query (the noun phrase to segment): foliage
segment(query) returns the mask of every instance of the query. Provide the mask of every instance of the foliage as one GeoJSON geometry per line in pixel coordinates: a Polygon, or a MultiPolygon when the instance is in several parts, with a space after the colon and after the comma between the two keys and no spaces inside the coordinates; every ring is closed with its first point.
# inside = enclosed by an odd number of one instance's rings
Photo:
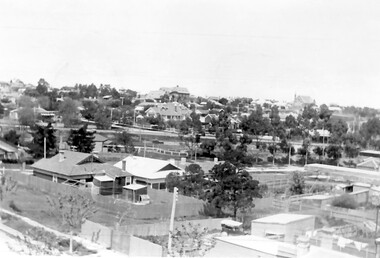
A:
{"type": "Polygon", "coordinates": [[[211,238],[207,238],[208,233],[208,229],[203,227],[199,224],[195,225],[191,223],[187,225],[183,225],[179,228],[175,229],[171,236],[172,238],[172,252],[168,254],[174,257],[200,257],[205,255],[209,250],[215,246],[215,241],[211,238]]]}
{"type": "Polygon", "coordinates": [[[35,123],[35,114],[33,108],[32,108],[23,107],[18,110],[18,119],[20,124],[26,126],[30,126],[30,127],[34,125],[35,123]]]}
{"type": "Polygon", "coordinates": [[[98,108],[98,104],[96,102],[89,100],[84,100],[82,103],[84,109],[81,112],[82,115],[85,119],[92,120],[95,118],[94,114],[96,113],[98,108]]]}
{"type": "Polygon", "coordinates": [[[71,129],[69,138],[68,139],[68,144],[78,152],[91,153],[95,146],[94,140],[95,136],[94,137],[94,132],[88,131],[87,130],[87,125],[83,125],[80,129],[76,130],[75,129],[71,129]]]}
{"type": "Polygon", "coordinates": [[[59,113],[62,117],[62,121],[65,127],[71,127],[75,125],[79,124],[78,104],[77,102],[70,98],[66,97],[63,102],[62,101],[59,107],[59,113]]]}
{"type": "Polygon", "coordinates": [[[177,172],[171,172],[166,176],[165,181],[166,188],[171,192],[173,192],[174,187],[180,188],[182,179],[181,180],[181,175],[177,172]]]}
{"type": "Polygon", "coordinates": [[[17,146],[19,144],[19,140],[20,136],[16,131],[12,129],[13,130],[11,130],[4,134],[4,140],[8,142],[17,146]]]}
{"type": "Polygon", "coordinates": [[[189,150],[190,154],[190,158],[195,155],[196,149],[197,151],[198,144],[196,140],[196,137],[192,135],[185,135],[181,133],[178,135],[179,139],[184,146],[189,150]]]}
{"type": "Polygon", "coordinates": [[[94,120],[97,126],[97,128],[102,129],[108,129],[110,128],[112,124],[111,115],[111,110],[106,107],[103,105],[99,105],[97,109],[97,111],[94,116],[94,120]]]}
{"type": "Polygon", "coordinates": [[[232,210],[235,219],[238,211],[243,212],[250,208],[254,207],[253,200],[255,198],[261,198],[259,186],[259,182],[252,179],[248,172],[239,169],[228,161],[221,164],[215,165],[210,172],[211,179],[206,181],[208,182],[207,188],[210,190],[207,194],[207,200],[217,208],[221,209],[226,208],[232,210]]]}
{"type": "Polygon", "coordinates": [[[68,227],[70,231],[75,230],[80,230],[82,224],[96,213],[97,209],[94,201],[89,199],[83,195],[78,193],[62,194],[58,193],[58,196],[56,197],[47,196],[47,200],[50,206],[50,213],[54,216],[60,219],[63,227],[68,227]]]}
{"type": "Polygon", "coordinates": [[[335,161],[342,157],[342,147],[340,145],[334,144],[330,144],[326,149],[327,156],[335,161]]]}
{"type": "Polygon", "coordinates": [[[119,144],[123,145],[125,149],[125,153],[133,153],[135,149],[134,146],[132,136],[127,131],[123,131],[123,132],[117,134],[116,137],[116,142],[119,144]]]}
{"type": "Polygon", "coordinates": [[[358,204],[353,196],[349,194],[343,194],[333,199],[332,203],[331,204],[332,206],[344,208],[351,209],[356,209],[358,206],[358,204]]]}
{"type": "Polygon", "coordinates": [[[297,172],[293,172],[291,176],[289,188],[289,193],[290,191],[291,195],[299,195],[304,193],[305,187],[305,181],[304,177],[301,173],[297,172]]]}
{"type": "Polygon", "coordinates": [[[57,150],[56,142],[56,138],[55,133],[56,129],[54,129],[50,122],[46,127],[36,125],[35,128],[32,133],[33,139],[32,143],[29,146],[35,158],[40,158],[44,156],[44,140],[46,137],[46,156],[49,157],[55,154],[56,154],[56,148],[57,150]]]}

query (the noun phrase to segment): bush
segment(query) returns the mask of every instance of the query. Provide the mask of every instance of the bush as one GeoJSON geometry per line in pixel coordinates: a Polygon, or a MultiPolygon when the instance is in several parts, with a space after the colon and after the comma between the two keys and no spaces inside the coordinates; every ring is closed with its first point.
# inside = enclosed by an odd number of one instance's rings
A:
{"type": "Polygon", "coordinates": [[[332,204],[332,206],[344,208],[351,209],[355,209],[358,207],[358,203],[356,201],[354,197],[348,194],[344,194],[340,196],[333,199],[332,204]]]}
{"type": "Polygon", "coordinates": [[[10,200],[9,207],[14,211],[20,213],[21,211],[16,205],[13,200],[11,202],[10,200]]]}

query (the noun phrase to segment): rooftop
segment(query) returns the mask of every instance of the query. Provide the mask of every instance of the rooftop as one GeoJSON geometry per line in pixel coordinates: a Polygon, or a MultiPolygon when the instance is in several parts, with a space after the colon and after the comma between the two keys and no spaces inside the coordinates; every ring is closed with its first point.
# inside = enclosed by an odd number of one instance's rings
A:
{"type": "Polygon", "coordinates": [[[299,221],[300,220],[302,220],[315,217],[312,215],[307,215],[295,214],[291,214],[281,213],[283,214],[278,214],[261,218],[259,219],[253,220],[252,222],[266,223],[285,224],[286,224],[299,221]]]}

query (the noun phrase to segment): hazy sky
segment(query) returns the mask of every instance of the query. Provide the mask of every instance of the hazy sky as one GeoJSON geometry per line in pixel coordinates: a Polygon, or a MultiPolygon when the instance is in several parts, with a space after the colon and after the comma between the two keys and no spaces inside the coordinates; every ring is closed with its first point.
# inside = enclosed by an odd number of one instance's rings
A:
{"type": "Polygon", "coordinates": [[[291,100],[295,94],[312,96],[319,102],[375,107],[380,109],[380,2],[375,0],[245,0],[134,0],[106,1],[56,0],[52,1],[30,0],[0,0],[0,80],[20,79],[26,83],[36,84],[39,78],[45,78],[51,85],[58,87],[80,83],[109,83],[116,88],[129,88],[143,93],[163,87],[186,86],[192,94],[214,96],[245,96],[255,98],[271,98],[291,100]]]}

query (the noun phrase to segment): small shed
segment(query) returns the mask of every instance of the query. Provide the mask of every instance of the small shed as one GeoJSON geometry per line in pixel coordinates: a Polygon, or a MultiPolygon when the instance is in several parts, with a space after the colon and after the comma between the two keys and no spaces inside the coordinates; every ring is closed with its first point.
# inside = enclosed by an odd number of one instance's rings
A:
{"type": "Polygon", "coordinates": [[[113,194],[114,184],[114,179],[106,175],[98,175],[100,176],[95,176],[93,179],[93,183],[94,187],[99,188],[98,193],[102,195],[109,195],[113,194]]]}
{"type": "Polygon", "coordinates": [[[130,184],[123,187],[123,193],[127,198],[127,200],[131,201],[134,203],[141,202],[142,198],[142,196],[147,195],[147,185],[135,184],[130,184]]]}
{"type": "Polygon", "coordinates": [[[315,226],[315,217],[311,215],[291,214],[285,214],[284,213],[265,217],[251,221],[251,234],[255,236],[264,237],[268,238],[281,240],[285,242],[292,243],[297,236],[304,235],[306,231],[310,231],[314,230],[315,226]]]}

